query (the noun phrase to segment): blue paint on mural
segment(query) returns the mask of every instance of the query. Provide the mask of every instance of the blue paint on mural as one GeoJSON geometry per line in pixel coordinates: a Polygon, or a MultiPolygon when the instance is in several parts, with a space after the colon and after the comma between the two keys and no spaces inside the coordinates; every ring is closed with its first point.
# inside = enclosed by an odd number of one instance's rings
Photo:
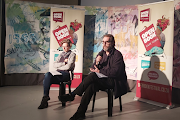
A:
{"type": "MultiPolygon", "coordinates": [[[[6,0],[6,22],[7,20],[6,27],[7,31],[6,32],[6,38],[5,61],[5,71],[8,75],[8,73],[46,73],[49,69],[49,63],[50,41],[50,33],[49,35],[50,27],[50,21],[49,17],[50,15],[50,7],[54,7],[54,5],[38,3],[29,2],[12,0],[6,0]]],[[[108,18],[107,9],[103,9],[99,7],[94,7],[88,6],[90,7],[76,6],[69,6],[59,5],[60,8],[71,8],[76,9],[85,10],[85,16],[92,15],[90,18],[86,20],[86,25],[84,39],[84,53],[83,74],[87,74],[95,56],[102,48],[102,44],[101,43],[103,35],[107,33],[107,20],[108,18]]],[[[71,49],[75,49],[74,47],[71,49]]]]}
{"type": "MultiPolygon", "coordinates": [[[[44,14],[47,10],[48,12],[48,7],[40,6],[30,2],[20,2],[14,1],[14,2],[6,0],[6,18],[7,22],[6,26],[7,30],[6,42],[5,59],[5,63],[6,73],[44,73],[48,71],[49,65],[48,66],[49,60],[49,45],[50,39],[49,35],[50,25],[49,16],[48,16],[44,14]]],[[[50,15],[50,10],[48,14],[50,15]]]]}

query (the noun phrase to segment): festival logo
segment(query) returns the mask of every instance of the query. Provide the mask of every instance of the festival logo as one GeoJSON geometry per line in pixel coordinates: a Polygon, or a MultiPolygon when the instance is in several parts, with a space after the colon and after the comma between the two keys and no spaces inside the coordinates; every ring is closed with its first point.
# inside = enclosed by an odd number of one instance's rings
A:
{"type": "Polygon", "coordinates": [[[53,21],[59,22],[63,22],[63,12],[53,12],[53,21]]]}
{"type": "MultiPolygon", "coordinates": [[[[72,44],[71,51],[72,49],[75,53],[79,50],[76,49],[76,45],[78,41],[78,34],[76,33],[81,27],[82,29],[82,24],[80,23],[76,20],[74,22],[70,22],[69,33],[71,40],[72,44]]],[[[58,49],[59,51],[63,51],[62,47],[59,47],[58,49]]],[[[67,27],[66,25],[66,30],[68,30],[67,27]]]]}
{"type": "Polygon", "coordinates": [[[149,80],[155,80],[159,78],[159,76],[157,72],[153,71],[149,71],[147,75],[149,78],[149,80]]]}
{"type": "Polygon", "coordinates": [[[151,49],[151,48],[155,46],[160,47],[161,45],[159,40],[156,34],[156,32],[153,24],[149,25],[151,26],[145,28],[144,30],[139,33],[145,47],[147,51],[151,49]]]}
{"type": "Polygon", "coordinates": [[[144,21],[142,22],[147,21],[149,22],[150,14],[150,8],[143,10],[140,12],[140,21],[144,21]]]}
{"type": "Polygon", "coordinates": [[[144,56],[148,56],[150,57],[160,55],[158,56],[166,57],[165,53],[164,55],[164,50],[165,40],[166,42],[165,36],[163,32],[167,27],[169,25],[170,25],[169,19],[168,19],[163,16],[162,17],[162,18],[157,20],[157,22],[156,31],[155,29],[153,24],[152,24],[139,33],[143,43],[147,51],[144,54],[144,56]]]}
{"type": "Polygon", "coordinates": [[[54,31],[53,29],[53,33],[59,45],[61,46],[61,41],[64,39],[70,39],[72,43],[74,43],[72,38],[70,34],[69,33],[68,27],[65,25],[61,27],[59,25],[54,31]]]}

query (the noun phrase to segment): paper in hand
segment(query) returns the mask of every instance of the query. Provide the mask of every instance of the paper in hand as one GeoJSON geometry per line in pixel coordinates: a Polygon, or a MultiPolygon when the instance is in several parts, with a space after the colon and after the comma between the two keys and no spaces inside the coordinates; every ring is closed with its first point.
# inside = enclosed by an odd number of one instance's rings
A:
{"type": "Polygon", "coordinates": [[[101,78],[107,78],[109,76],[103,75],[105,74],[95,72],[98,77],[101,78]]]}
{"type": "Polygon", "coordinates": [[[53,76],[56,75],[62,75],[62,73],[57,71],[50,71],[50,72],[53,76]]]}

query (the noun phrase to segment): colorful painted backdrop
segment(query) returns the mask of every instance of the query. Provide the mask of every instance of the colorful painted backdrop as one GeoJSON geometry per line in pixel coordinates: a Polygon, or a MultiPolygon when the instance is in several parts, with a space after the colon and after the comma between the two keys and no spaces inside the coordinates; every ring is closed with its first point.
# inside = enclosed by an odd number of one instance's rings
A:
{"type": "Polygon", "coordinates": [[[138,23],[138,10],[137,6],[124,6],[122,7],[109,7],[108,10],[108,33],[113,34],[115,38],[115,42],[116,44],[115,46],[123,55],[126,66],[126,71],[128,78],[128,79],[132,79],[136,80],[137,74],[137,55],[138,51],[137,47],[138,39],[137,33],[138,23]]]}
{"type": "Polygon", "coordinates": [[[6,74],[15,73],[46,73],[49,69],[50,37],[49,30],[50,32],[50,7],[67,8],[85,10],[85,17],[88,17],[90,15],[94,17],[88,20],[85,24],[84,47],[83,55],[84,53],[83,62],[83,73],[88,74],[90,67],[94,59],[96,54],[102,49],[101,40],[102,36],[107,32],[107,8],[100,7],[82,6],[66,6],[62,5],[46,4],[13,0],[6,0],[6,36],[5,61],[5,68],[6,74]],[[90,23],[94,22],[94,26],[90,23]],[[92,54],[88,54],[93,50],[92,54]],[[94,51],[95,55],[92,55],[94,51]],[[95,38],[95,43],[94,41],[95,38]]]}

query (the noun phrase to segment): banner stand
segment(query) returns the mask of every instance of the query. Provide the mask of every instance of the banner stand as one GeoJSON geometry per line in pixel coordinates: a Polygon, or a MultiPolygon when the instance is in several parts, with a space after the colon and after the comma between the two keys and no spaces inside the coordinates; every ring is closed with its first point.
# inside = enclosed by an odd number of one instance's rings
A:
{"type": "Polygon", "coordinates": [[[172,109],[175,105],[172,105],[172,91],[173,65],[173,38],[174,32],[173,34],[174,28],[174,2],[172,1],[163,1],[165,2],[160,2],[151,4],[141,5],[138,6],[139,14],[138,28],[139,32],[138,41],[138,65],[136,95],[135,100],[141,101],[147,103],[168,109],[172,109]],[[164,6],[168,6],[167,10],[167,7],[164,6]]]}
{"type": "MultiPolygon", "coordinates": [[[[50,19],[51,23],[50,48],[50,54],[49,71],[56,71],[57,67],[54,67],[53,63],[55,62],[59,55],[60,54],[63,52],[63,48],[61,46],[61,41],[65,39],[69,39],[71,42],[72,43],[71,50],[72,51],[76,54],[75,63],[74,75],[73,80],[71,86],[73,88],[75,88],[81,83],[83,74],[83,50],[84,30],[84,23],[85,11],[83,10],[77,10],[65,8],[59,8],[51,7],[51,17],[50,15],[51,21],[50,19]]],[[[59,65],[60,69],[62,68],[59,65]]],[[[53,87],[57,87],[55,86],[53,85],[53,87]]]]}
{"type": "Polygon", "coordinates": [[[175,105],[174,104],[170,105],[165,104],[153,101],[141,98],[137,97],[134,97],[134,100],[137,101],[143,102],[153,105],[161,107],[168,109],[171,109],[175,107],[175,105]]]}

